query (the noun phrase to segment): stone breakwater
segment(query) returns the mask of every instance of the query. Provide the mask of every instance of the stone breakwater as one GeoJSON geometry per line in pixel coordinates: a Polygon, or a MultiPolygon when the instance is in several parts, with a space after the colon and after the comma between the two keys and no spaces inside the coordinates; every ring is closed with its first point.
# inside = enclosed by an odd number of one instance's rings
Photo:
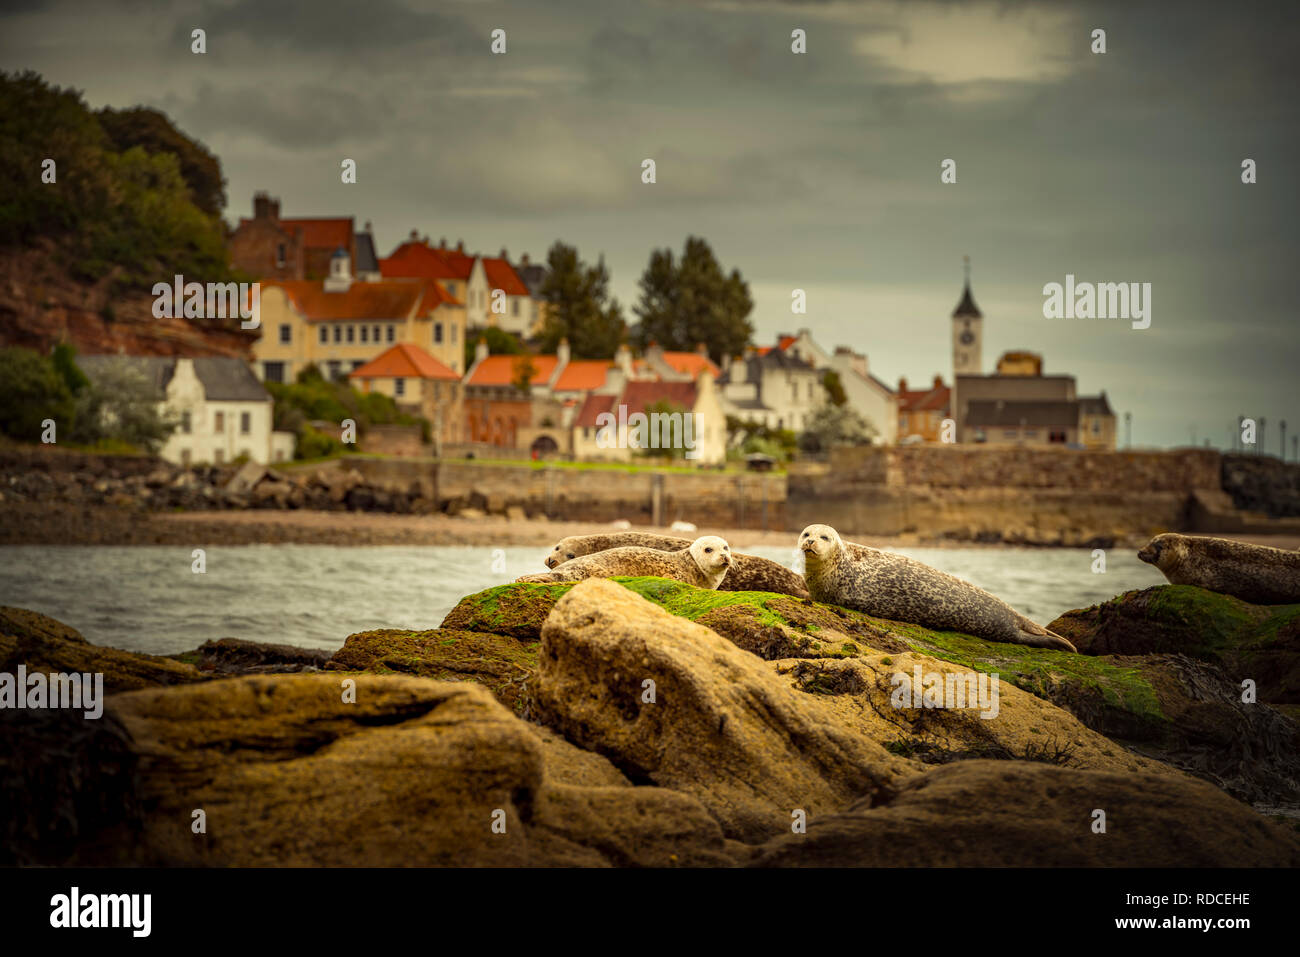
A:
{"type": "Polygon", "coordinates": [[[102,671],[108,695],[101,722],[61,712],[1,712],[0,864],[264,866],[448,865],[521,866],[1297,866],[1300,843],[1296,830],[1242,802],[1300,807],[1298,729],[1291,717],[1300,606],[1254,607],[1182,585],[1131,593],[1053,623],[1089,654],[1042,651],[889,622],[790,596],[705,591],[660,578],[501,586],[468,596],[432,631],[379,630],[352,635],[337,653],[224,640],[166,659],[92,646],[74,630],[30,611],[0,608],[0,670],[102,671]],[[958,681],[999,674],[996,716],[967,707],[898,707],[897,676],[921,673],[958,681]],[[1243,703],[1238,685],[1245,673],[1259,675],[1260,703],[1243,703]],[[207,809],[207,833],[190,831],[192,809],[207,809]],[[1105,834],[1092,830],[1096,807],[1108,814],[1105,834]]]}

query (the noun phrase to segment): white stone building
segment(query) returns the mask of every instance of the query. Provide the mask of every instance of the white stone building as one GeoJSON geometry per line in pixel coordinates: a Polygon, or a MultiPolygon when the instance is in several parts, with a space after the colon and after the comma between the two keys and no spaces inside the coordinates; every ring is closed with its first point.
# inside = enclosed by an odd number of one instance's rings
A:
{"type": "Polygon", "coordinates": [[[165,460],[179,465],[229,463],[242,456],[261,465],[293,459],[295,434],[273,430],[273,401],[246,361],[236,358],[218,357],[200,358],[105,355],[78,357],[77,364],[92,382],[109,370],[126,368],[135,372],[151,385],[165,411],[179,419],[179,425],[157,454],[165,460]]]}

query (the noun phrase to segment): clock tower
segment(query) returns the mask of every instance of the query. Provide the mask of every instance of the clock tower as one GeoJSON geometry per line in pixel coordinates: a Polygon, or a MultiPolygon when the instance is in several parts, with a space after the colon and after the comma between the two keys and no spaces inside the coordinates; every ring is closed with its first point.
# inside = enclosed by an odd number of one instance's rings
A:
{"type": "Polygon", "coordinates": [[[962,298],[952,315],[953,349],[953,363],[954,375],[982,375],[982,315],[971,296],[969,256],[964,258],[965,272],[965,285],[962,298]]]}

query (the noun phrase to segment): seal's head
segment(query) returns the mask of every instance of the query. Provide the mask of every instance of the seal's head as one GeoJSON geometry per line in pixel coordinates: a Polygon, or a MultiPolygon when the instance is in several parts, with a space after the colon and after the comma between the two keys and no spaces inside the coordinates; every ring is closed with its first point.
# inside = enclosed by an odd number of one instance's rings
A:
{"type": "Polygon", "coordinates": [[[1163,571],[1167,571],[1180,565],[1188,554],[1188,545],[1183,536],[1171,533],[1164,533],[1154,537],[1149,544],[1138,552],[1139,559],[1163,571]]]}
{"type": "Polygon", "coordinates": [[[544,561],[548,568],[553,568],[562,563],[577,557],[574,548],[567,538],[561,540],[546,557],[544,561]]]}
{"type": "Polygon", "coordinates": [[[720,582],[732,564],[732,558],[729,545],[725,540],[717,536],[704,536],[695,540],[689,547],[690,554],[705,576],[720,582]]]}
{"type": "Polygon", "coordinates": [[[832,560],[843,548],[843,543],[835,529],[827,525],[815,524],[806,527],[799,536],[799,548],[804,554],[806,562],[824,562],[832,560]]]}

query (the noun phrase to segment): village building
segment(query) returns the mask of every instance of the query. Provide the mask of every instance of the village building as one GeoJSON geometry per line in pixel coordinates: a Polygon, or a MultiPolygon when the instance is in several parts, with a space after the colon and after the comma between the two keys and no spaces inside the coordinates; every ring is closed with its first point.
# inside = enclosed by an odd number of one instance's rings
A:
{"type": "Polygon", "coordinates": [[[295,218],[280,218],[280,201],[261,191],[253,197],[253,218],[241,218],[228,243],[232,265],[259,280],[321,280],[329,274],[331,259],[340,247],[356,265],[358,278],[363,281],[379,278],[370,223],[359,233],[355,231],[353,217],[295,218]]]}
{"type": "Polygon", "coordinates": [[[463,441],[465,427],[462,377],[418,345],[407,342],[395,345],[350,373],[349,380],[353,387],[364,394],[378,393],[391,397],[400,410],[423,417],[430,422],[432,434],[439,443],[459,444],[463,441]]]}
{"type": "Polygon", "coordinates": [[[347,253],[339,248],[332,259],[330,276],[323,280],[278,280],[261,283],[261,335],[253,346],[255,371],[266,381],[291,382],[304,367],[314,363],[327,378],[339,380],[399,342],[417,345],[459,376],[464,366],[465,305],[437,280],[403,279],[355,282],[347,253]]]}
{"type": "Polygon", "coordinates": [[[444,238],[437,247],[412,229],[411,236],[378,265],[384,278],[418,278],[438,280],[465,303],[468,326],[473,330],[494,325],[521,338],[530,338],[539,331],[544,321],[542,306],[508,261],[505,249],[497,259],[466,253],[463,241],[450,248],[444,238]]]}
{"type": "Polygon", "coordinates": [[[273,430],[273,400],[243,359],[224,357],[189,358],[116,355],[80,355],[76,363],[93,383],[110,372],[131,371],[150,385],[164,414],[178,420],[178,426],[157,454],[166,461],[185,466],[204,464],[220,465],[243,459],[264,465],[293,459],[296,439],[294,433],[273,430]]]}
{"type": "Polygon", "coordinates": [[[803,431],[808,416],[826,400],[821,373],[808,361],[783,351],[778,345],[761,351],[749,349],[744,356],[734,357],[716,380],[721,392],[721,403],[725,414],[774,429],[803,431]]]}
{"type": "Polygon", "coordinates": [[[626,382],[617,393],[588,395],[572,423],[572,448],[575,459],[630,462],[639,457],[685,457],[686,461],[703,467],[725,464],[727,445],[726,415],[712,373],[702,370],[694,381],[639,380],[626,382]],[[646,416],[644,427],[638,428],[637,414],[646,416]],[[687,425],[685,415],[692,417],[687,425]]]}
{"type": "Polygon", "coordinates": [[[906,378],[900,378],[897,392],[898,411],[897,442],[902,443],[936,443],[943,440],[942,429],[944,420],[949,418],[951,390],[943,381],[942,376],[936,375],[930,387],[916,390],[909,389],[906,378]]]}

